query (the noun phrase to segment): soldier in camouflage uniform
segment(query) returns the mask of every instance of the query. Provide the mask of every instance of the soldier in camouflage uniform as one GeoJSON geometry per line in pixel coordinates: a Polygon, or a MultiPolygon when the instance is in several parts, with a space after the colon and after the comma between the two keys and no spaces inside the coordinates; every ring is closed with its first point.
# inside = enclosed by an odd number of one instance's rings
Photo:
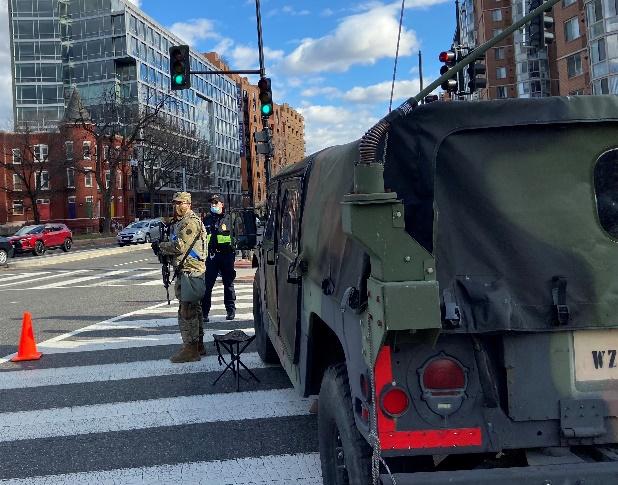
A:
{"type": "MultiPolygon", "coordinates": [[[[186,192],[176,192],[173,199],[175,214],[169,241],[159,243],[158,248],[161,253],[174,257],[173,264],[176,271],[189,273],[196,277],[203,277],[205,272],[205,230],[199,217],[191,209],[191,194],[186,192]],[[182,264],[182,268],[177,268],[198,233],[200,235],[182,264]]],[[[170,358],[171,362],[176,363],[199,361],[205,350],[203,340],[203,328],[201,302],[185,302],[181,301],[180,275],[175,278],[175,294],[179,302],[178,319],[183,346],[179,352],[170,358]]]]}

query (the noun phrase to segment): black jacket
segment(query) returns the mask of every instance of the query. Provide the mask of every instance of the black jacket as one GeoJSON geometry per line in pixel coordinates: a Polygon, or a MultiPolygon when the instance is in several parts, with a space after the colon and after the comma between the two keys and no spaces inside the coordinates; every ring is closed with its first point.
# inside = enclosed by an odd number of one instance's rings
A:
{"type": "Polygon", "coordinates": [[[230,217],[225,213],[219,215],[210,213],[204,218],[204,224],[208,238],[208,254],[221,253],[232,253],[234,250],[230,233],[231,227],[230,217]]]}

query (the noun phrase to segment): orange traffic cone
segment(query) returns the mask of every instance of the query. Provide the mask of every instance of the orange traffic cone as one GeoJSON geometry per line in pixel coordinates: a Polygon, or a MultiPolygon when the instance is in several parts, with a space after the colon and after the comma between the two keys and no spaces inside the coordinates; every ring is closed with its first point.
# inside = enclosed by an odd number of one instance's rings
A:
{"type": "Polygon", "coordinates": [[[23,318],[21,335],[19,343],[17,355],[10,360],[14,362],[32,360],[37,360],[41,357],[42,353],[37,351],[32,325],[32,317],[30,312],[24,312],[23,318]]]}

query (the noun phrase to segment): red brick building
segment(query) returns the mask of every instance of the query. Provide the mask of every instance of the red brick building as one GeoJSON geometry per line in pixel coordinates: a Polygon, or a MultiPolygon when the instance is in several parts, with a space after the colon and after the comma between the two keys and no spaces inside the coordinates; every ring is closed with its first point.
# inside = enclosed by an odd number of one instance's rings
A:
{"type": "MultiPolygon", "coordinates": [[[[131,169],[128,161],[123,162],[114,175],[104,168],[110,163],[104,162],[97,167],[95,156],[96,144],[94,139],[83,127],[75,125],[64,125],[59,133],[16,133],[0,132],[0,225],[15,227],[34,222],[35,204],[41,222],[63,222],[76,233],[99,231],[99,218],[102,214],[103,196],[97,183],[96,170],[101,170],[100,178],[106,186],[112,183],[112,217],[124,225],[134,218],[135,194],[131,169]]],[[[104,154],[108,154],[109,147],[103,147],[104,154]]]]}

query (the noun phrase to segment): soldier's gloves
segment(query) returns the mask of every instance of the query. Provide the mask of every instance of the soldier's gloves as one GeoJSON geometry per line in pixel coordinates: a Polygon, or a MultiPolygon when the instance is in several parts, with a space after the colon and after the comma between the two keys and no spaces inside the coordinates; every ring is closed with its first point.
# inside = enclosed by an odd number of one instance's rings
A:
{"type": "Polygon", "coordinates": [[[155,241],[151,243],[151,247],[155,255],[158,256],[160,251],[159,245],[159,241],[155,241]]]}

